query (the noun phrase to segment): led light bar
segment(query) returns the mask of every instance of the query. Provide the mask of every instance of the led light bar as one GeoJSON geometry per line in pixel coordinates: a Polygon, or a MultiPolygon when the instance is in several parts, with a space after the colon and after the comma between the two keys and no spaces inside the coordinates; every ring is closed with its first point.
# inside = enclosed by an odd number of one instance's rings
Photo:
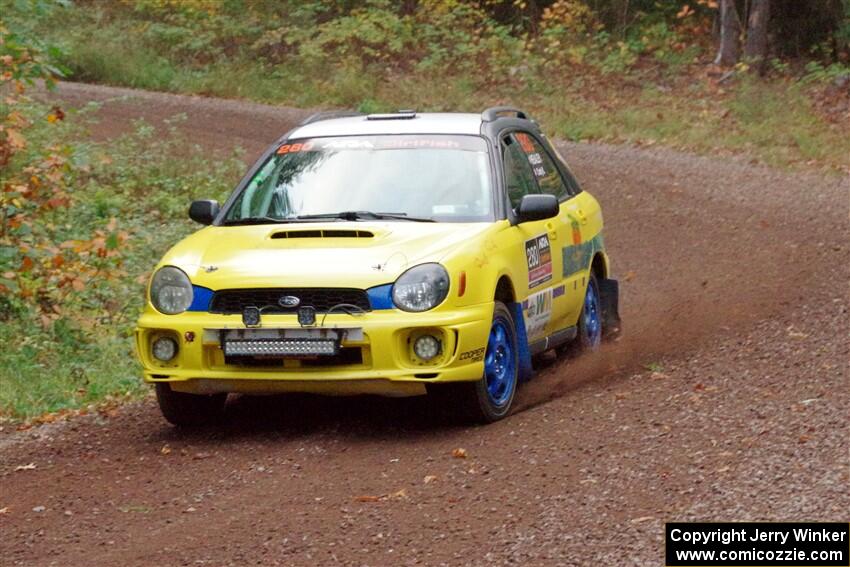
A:
{"type": "Polygon", "coordinates": [[[326,339],[254,339],[252,340],[225,340],[224,345],[224,356],[330,356],[338,353],[338,341],[326,339]]]}

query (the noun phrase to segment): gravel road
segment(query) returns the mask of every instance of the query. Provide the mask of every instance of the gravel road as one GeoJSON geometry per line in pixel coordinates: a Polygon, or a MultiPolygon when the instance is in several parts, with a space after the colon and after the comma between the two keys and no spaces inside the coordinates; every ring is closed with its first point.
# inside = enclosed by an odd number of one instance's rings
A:
{"type": "MultiPolygon", "coordinates": [[[[113,566],[184,565],[662,565],[664,522],[681,520],[847,520],[850,501],[850,402],[847,286],[849,279],[848,178],[776,171],[740,158],[718,159],[654,149],[564,143],[560,147],[586,188],[600,199],[606,218],[606,240],[622,285],[623,338],[596,357],[569,361],[547,359],[534,381],[520,391],[517,410],[507,420],[485,427],[458,427],[434,416],[435,408],[424,399],[280,397],[235,399],[228,407],[229,421],[220,428],[186,433],[172,429],[161,419],[152,398],[125,406],[111,417],[94,416],[5,436],[0,443],[0,553],[2,565],[113,566]],[[465,448],[465,458],[452,457],[456,448],[465,448]]],[[[69,107],[102,101],[92,135],[104,140],[126,129],[132,119],[143,117],[153,122],[185,112],[184,126],[199,144],[226,152],[238,144],[253,158],[306,112],[247,103],[62,83],[55,97],[69,107]]]]}

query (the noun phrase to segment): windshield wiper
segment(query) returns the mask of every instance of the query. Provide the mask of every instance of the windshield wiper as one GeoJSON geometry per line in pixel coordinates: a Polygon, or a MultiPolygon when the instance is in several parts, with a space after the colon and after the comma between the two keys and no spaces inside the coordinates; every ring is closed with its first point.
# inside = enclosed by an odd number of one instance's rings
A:
{"type": "Polygon", "coordinates": [[[300,215],[294,218],[301,220],[320,219],[337,219],[350,221],[369,220],[402,220],[416,222],[437,222],[433,219],[429,218],[409,216],[405,213],[379,212],[362,211],[340,211],[342,212],[316,214],[300,215]]]}
{"type": "Polygon", "coordinates": [[[275,224],[293,222],[297,222],[297,220],[284,218],[280,218],[265,216],[260,216],[258,217],[249,217],[237,219],[230,219],[223,221],[223,225],[231,226],[240,225],[250,225],[271,224],[275,224]]]}

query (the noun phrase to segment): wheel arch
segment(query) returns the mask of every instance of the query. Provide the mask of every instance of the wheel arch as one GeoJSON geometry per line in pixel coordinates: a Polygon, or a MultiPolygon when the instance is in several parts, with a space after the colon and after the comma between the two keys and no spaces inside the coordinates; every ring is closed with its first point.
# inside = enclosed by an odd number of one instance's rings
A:
{"type": "Polygon", "coordinates": [[[522,303],[518,300],[512,278],[507,274],[502,274],[497,281],[493,296],[495,301],[500,301],[507,306],[513,317],[516,333],[518,353],[518,377],[521,382],[530,380],[533,373],[528,339],[523,314],[522,303]]]}
{"type": "Polygon", "coordinates": [[[603,252],[599,251],[593,255],[590,267],[590,273],[596,276],[597,280],[607,279],[609,275],[609,262],[607,257],[603,252]]]}
{"type": "Polygon", "coordinates": [[[503,274],[499,278],[496,285],[492,299],[500,301],[506,305],[509,305],[517,301],[517,297],[513,283],[511,279],[507,274],[503,274]]]}

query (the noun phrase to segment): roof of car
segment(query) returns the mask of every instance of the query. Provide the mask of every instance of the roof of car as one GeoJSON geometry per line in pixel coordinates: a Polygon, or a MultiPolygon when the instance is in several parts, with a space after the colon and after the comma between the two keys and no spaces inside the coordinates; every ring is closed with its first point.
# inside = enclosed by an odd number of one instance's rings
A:
{"type": "Polygon", "coordinates": [[[417,113],[410,117],[403,118],[397,117],[387,118],[388,114],[381,117],[362,115],[317,120],[298,127],[289,134],[288,139],[335,136],[399,134],[445,134],[480,135],[483,116],[479,113],[417,113]]]}

